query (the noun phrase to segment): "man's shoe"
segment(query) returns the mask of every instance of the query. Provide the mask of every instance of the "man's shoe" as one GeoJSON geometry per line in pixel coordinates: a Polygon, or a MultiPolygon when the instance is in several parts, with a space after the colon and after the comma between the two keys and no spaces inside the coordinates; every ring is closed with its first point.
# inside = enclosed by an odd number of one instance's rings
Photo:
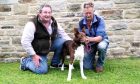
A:
{"type": "Polygon", "coordinates": [[[21,57],[23,58],[20,58],[20,65],[19,69],[25,71],[26,69],[24,65],[23,59],[24,61],[25,57],[21,57]]]}
{"type": "MultiPolygon", "coordinates": [[[[59,64],[53,65],[51,63],[50,68],[61,68],[62,66],[62,64],[59,64]]],[[[68,65],[64,65],[64,68],[68,68],[68,65]]]]}
{"type": "Polygon", "coordinates": [[[96,74],[97,73],[103,72],[103,66],[97,66],[95,70],[96,74]]]}

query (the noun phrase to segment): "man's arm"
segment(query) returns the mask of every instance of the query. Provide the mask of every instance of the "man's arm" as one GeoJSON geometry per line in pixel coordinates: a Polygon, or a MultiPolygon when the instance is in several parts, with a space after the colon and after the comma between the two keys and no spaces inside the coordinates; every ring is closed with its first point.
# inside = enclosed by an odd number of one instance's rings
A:
{"type": "Polygon", "coordinates": [[[64,39],[68,40],[72,40],[71,39],[61,26],[58,24],[58,35],[64,39]]]}
{"type": "Polygon", "coordinates": [[[39,61],[40,59],[41,61],[41,57],[36,54],[31,44],[31,43],[33,40],[34,39],[35,27],[33,23],[34,22],[29,22],[25,25],[21,40],[21,43],[26,52],[33,57],[33,60],[36,66],[39,67],[40,66],[39,61]]]}
{"type": "Polygon", "coordinates": [[[33,23],[34,22],[28,22],[25,26],[23,32],[21,40],[22,47],[24,48],[27,53],[27,54],[31,55],[35,55],[36,54],[31,44],[32,40],[33,42],[34,37],[35,27],[33,23]]]}
{"type": "Polygon", "coordinates": [[[99,25],[98,25],[96,33],[96,37],[87,37],[87,43],[90,42],[98,43],[102,41],[104,37],[105,29],[105,23],[103,18],[101,18],[100,21],[99,25]]]}

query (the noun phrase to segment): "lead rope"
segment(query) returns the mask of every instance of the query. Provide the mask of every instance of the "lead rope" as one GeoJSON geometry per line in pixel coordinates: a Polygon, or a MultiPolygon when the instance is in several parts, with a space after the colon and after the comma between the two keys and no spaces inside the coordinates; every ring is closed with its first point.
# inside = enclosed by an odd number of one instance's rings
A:
{"type": "Polygon", "coordinates": [[[87,44],[86,43],[85,50],[88,52],[92,51],[91,50],[91,46],[87,44]]]}

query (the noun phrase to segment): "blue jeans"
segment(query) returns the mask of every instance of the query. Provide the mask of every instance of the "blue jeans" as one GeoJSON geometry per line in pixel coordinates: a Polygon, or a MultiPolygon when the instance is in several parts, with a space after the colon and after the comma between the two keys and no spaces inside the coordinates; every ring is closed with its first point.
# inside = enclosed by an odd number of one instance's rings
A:
{"type": "MultiPolygon", "coordinates": [[[[26,69],[38,74],[43,74],[48,72],[48,66],[47,62],[48,62],[47,56],[39,56],[43,59],[41,60],[40,61],[40,66],[38,67],[36,67],[32,59],[32,56],[30,56],[26,57],[23,61],[23,63],[26,69]]],[[[60,62],[59,56],[61,52],[63,44],[66,40],[63,39],[59,37],[57,37],[54,41],[51,47],[51,51],[54,51],[54,55],[52,59],[51,64],[59,64],[60,62]]]]}
{"type": "Polygon", "coordinates": [[[85,48],[85,53],[84,57],[83,64],[84,69],[92,69],[90,70],[94,69],[94,62],[96,65],[96,67],[101,66],[103,66],[106,55],[106,52],[109,44],[108,40],[104,40],[100,42],[101,43],[91,45],[90,49],[91,47],[91,50],[90,51],[86,51],[86,50],[85,48]],[[96,53],[98,50],[98,58],[96,64],[95,62],[96,60],[95,59],[96,53]]]}

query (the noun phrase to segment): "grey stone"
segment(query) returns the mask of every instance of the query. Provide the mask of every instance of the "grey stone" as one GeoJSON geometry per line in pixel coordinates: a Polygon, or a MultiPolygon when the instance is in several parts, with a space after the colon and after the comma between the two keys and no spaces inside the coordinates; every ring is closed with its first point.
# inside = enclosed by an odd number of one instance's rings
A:
{"type": "Polygon", "coordinates": [[[115,43],[120,42],[124,40],[124,37],[121,35],[117,36],[110,36],[109,38],[110,42],[115,43]]]}
{"type": "Polygon", "coordinates": [[[111,9],[113,6],[113,2],[111,1],[98,1],[94,3],[94,6],[95,10],[100,9],[111,9]]]}
{"type": "Polygon", "coordinates": [[[15,27],[11,26],[2,26],[1,29],[13,29],[15,27]]]}
{"type": "MultiPolygon", "coordinates": [[[[118,23],[113,23],[110,28],[109,30],[114,30],[116,33],[116,29],[117,30],[123,30],[128,28],[126,23],[122,22],[124,23],[120,22],[118,23]]],[[[119,32],[120,31],[118,31],[118,32],[119,32]]]]}
{"type": "Polygon", "coordinates": [[[11,6],[7,5],[0,5],[0,12],[11,12],[11,6]]]}
{"type": "Polygon", "coordinates": [[[140,10],[138,9],[131,9],[129,10],[125,10],[124,13],[124,18],[127,19],[133,19],[140,18],[140,10]]]}
{"type": "Polygon", "coordinates": [[[17,4],[19,5],[14,5],[14,14],[17,15],[27,15],[28,11],[27,8],[28,10],[28,4],[21,4],[23,5],[17,4]]]}
{"type": "Polygon", "coordinates": [[[138,0],[113,0],[116,4],[120,4],[127,3],[139,3],[140,1],[138,0]]]}
{"type": "Polygon", "coordinates": [[[133,42],[132,45],[134,47],[138,47],[139,49],[140,45],[140,42],[139,41],[137,42],[133,42]]]}
{"type": "Polygon", "coordinates": [[[104,16],[105,20],[113,20],[122,19],[124,17],[122,15],[123,11],[124,10],[102,10],[100,13],[99,11],[100,15],[104,16]]]}
{"type": "Polygon", "coordinates": [[[67,10],[66,11],[67,7],[67,0],[61,0],[59,1],[49,1],[49,4],[51,4],[53,11],[54,12],[66,12],[67,10]]]}
{"type": "Polygon", "coordinates": [[[67,8],[68,8],[68,10],[75,12],[81,11],[81,5],[79,4],[69,4],[67,8]]]}
{"type": "Polygon", "coordinates": [[[125,49],[123,48],[112,48],[110,51],[112,56],[113,55],[115,57],[119,57],[124,55],[125,51],[125,49]]]}
{"type": "Polygon", "coordinates": [[[17,36],[16,36],[12,38],[12,44],[15,45],[21,45],[21,37],[17,36]]]}
{"type": "Polygon", "coordinates": [[[19,58],[15,58],[11,57],[12,58],[6,58],[2,61],[6,63],[12,62],[16,62],[20,60],[19,58]]]}
{"type": "Polygon", "coordinates": [[[11,43],[7,40],[0,40],[0,46],[5,46],[10,44],[11,43]]]}
{"type": "Polygon", "coordinates": [[[140,28],[140,23],[130,23],[129,25],[128,23],[128,28],[132,30],[139,30],[140,28]]]}
{"type": "Polygon", "coordinates": [[[14,4],[18,2],[18,0],[0,0],[0,4],[14,4]]]}
{"type": "Polygon", "coordinates": [[[30,3],[34,0],[18,0],[19,3],[30,3]]]}

